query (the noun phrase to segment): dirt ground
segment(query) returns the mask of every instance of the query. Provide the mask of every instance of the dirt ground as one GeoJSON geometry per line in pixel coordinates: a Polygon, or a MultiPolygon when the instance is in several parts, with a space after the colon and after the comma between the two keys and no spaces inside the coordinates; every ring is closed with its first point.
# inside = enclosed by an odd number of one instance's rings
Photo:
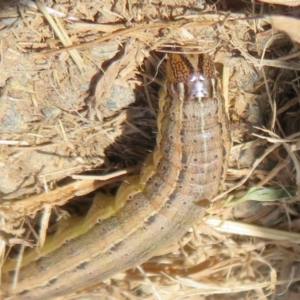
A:
{"type": "MultiPolygon", "coordinates": [[[[202,221],[194,230],[193,239],[188,235],[189,243],[180,249],[159,258],[154,258],[142,267],[146,274],[133,270],[118,275],[110,281],[85,292],[85,299],[93,299],[94,293],[106,291],[114,299],[299,299],[299,236],[288,237],[289,232],[299,233],[299,204],[298,189],[300,184],[299,147],[299,38],[296,28],[300,28],[300,7],[266,4],[254,1],[129,1],[48,0],[44,5],[27,0],[0,2],[0,175],[0,233],[3,257],[7,246],[15,245],[10,255],[17,253],[19,245],[39,243],[32,237],[28,238],[29,227],[40,228],[40,219],[49,217],[51,226],[67,209],[70,214],[75,203],[89,203],[97,189],[101,187],[114,192],[127,173],[137,173],[146,156],[155,145],[158,92],[165,75],[165,54],[178,45],[185,49],[211,53],[222,81],[222,89],[230,119],[233,144],[224,191],[228,191],[207,212],[207,217],[236,221],[282,231],[274,235],[265,236],[228,230],[226,235],[202,221]],[[286,235],[287,241],[279,240],[286,235]]],[[[69,299],[83,299],[79,294],[69,299]]]]}

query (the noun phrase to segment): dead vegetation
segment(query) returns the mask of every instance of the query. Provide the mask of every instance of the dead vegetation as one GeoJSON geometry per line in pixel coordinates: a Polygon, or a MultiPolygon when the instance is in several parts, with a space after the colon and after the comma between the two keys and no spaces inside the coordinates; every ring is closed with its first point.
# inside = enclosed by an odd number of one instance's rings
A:
{"type": "Polygon", "coordinates": [[[6,5],[0,12],[0,77],[1,99],[0,126],[1,163],[0,190],[1,194],[0,213],[2,256],[6,257],[5,246],[39,244],[44,238],[51,210],[55,217],[63,213],[56,205],[61,206],[76,197],[88,194],[109,183],[113,189],[120,183],[119,170],[132,171],[131,166],[139,165],[155,144],[157,94],[164,77],[164,53],[171,51],[174,44],[181,45],[186,49],[209,52],[214,56],[222,81],[223,91],[232,124],[233,148],[224,191],[207,211],[206,217],[182,240],[182,246],[168,254],[156,257],[136,269],[117,275],[105,284],[90,288],[67,299],[97,299],[106,292],[113,299],[299,299],[299,266],[299,201],[300,169],[298,153],[299,143],[299,47],[297,43],[299,20],[286,17],[300,14],[289,7],[246,1],[200,1],[169,1],[140,3],[139,1],[49,1],[46,6],[39,2],[21,0],[18,5],[6,5]],[[26,238],[34,221],[42,230],[38,242],[26,238]],[[108,183],[105,174],[112,174],[108,183]]]}

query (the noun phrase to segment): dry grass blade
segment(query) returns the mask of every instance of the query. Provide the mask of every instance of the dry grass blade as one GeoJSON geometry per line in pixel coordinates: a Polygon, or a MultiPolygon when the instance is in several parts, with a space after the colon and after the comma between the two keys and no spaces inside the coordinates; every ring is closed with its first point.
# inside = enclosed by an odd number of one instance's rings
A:
{"type": "Polygon", "coordinates": [[[300,6],[300,1],[298,0],[258,0],[265,3],[274,4],[290,6],[300,6]]]}
{"type": "MultiPolygon", "coordinates": [[[[41,2],[37,0],[36,4],[39,9],[43,14],[58,37],[64,46],[68,46],[72,45],[72,43],[65,30],[57,17],[53,19],[46,9],[45,5],[41,2]]],[[[83,62],[81,57],[78,52],[78,51],[74,50],[70,50],[69,52],[72,57],[80,70],[82,71],[83,69],[83,62]]]]}

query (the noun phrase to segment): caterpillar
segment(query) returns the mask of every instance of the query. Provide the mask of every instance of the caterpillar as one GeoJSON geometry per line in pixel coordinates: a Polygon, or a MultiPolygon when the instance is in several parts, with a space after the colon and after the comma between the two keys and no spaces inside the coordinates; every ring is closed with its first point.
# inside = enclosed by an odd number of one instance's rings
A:
{"type": "Polygon", "coordinates": [[[214,65],[208,54],[190,55],[174,53],[169,55],[166,65],[166,80],[159,97],[158,132],[155,150],[147,158],[140,175],[130,177],[120,186],[113,206],[98,209],[96,203],[84,219],[72,221],[72,227],[63,225],[56,235],[47,241],[39,253],[25,255],[23,266],[20,270],[17,287],[11,288],[13,266],[8,262],[4,267],[2,290],[13,299],[49,299],[69,293],[106,279],[118,272],[137,266],[158,253],[164,248],[178,240],[201,216],[212,198],[218,194],[226,172],[231,143],[228,127],[228,121],[223,98],[220,91],[214,65]]]}

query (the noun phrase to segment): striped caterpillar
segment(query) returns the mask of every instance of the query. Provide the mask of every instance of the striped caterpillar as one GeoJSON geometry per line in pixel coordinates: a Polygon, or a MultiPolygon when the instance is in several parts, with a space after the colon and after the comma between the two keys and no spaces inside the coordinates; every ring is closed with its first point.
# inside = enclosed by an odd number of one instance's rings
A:
{"type": "Polygon", "coordinates": [[[49,299],[69,293],[106,279],[118,272],[134,267],[144,262],[169,245],[177,241],[202,214],[208,202],[218,193],[226,171],[228,158],[230,151],[230,140],[227,117],[224,106],[224,101],[220,93],[213,63],[207,54],[192,55],[170,54],[167,61],[166,72],[166,82],[160,94],[159,106],[157,143],[154,152],[148,156],[140,175],[130,177],[122,184],[117,193],[114,205],[101,209],[101,199],[99,198],[84,219],[71,219],[70,224],[62,226],[53,237],[49,239],[39,253],[35,250],[25,255],[23,266],[20,270],[17,287],[11,290],[12,273],[13,265],[9,262],[2,267],[5,273],[2,289],[14,299],[49,299]]]}

